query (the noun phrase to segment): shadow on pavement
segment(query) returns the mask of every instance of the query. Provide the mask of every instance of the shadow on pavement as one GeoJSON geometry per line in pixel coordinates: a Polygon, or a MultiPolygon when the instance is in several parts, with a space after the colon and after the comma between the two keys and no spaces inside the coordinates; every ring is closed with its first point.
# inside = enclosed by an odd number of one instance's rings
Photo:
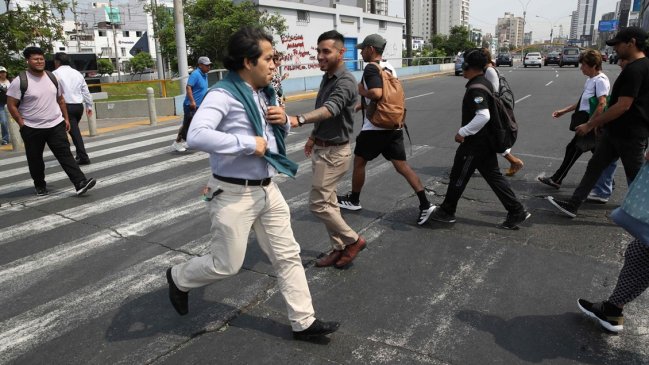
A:
{"type": "Polygon", "coordinates": [[[524,361],[538,363],[553,359],[568,359],[579,363],[592,364],[639,364],[646,363],[646,359],[642,355],[619,349],[611,348],[605,338],[612,336],[603,332],[594,321],[589,320],[582,314],[569,312],[558,315],[533,315],[516,317],[509,320],[505,320],[497,316],[472,310],[462,310],[455,317],[477,329],[491,334],[497,345],[524,361]],[[583,330],[574,330],[581,326],[583,330]]]}

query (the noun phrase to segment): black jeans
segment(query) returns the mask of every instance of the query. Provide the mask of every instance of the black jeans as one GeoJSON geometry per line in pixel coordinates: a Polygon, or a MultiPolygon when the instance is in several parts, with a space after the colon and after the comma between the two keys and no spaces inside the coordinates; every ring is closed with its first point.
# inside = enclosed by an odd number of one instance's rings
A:
{"type": "Polygon", "coordinates": [[[574,164],[585,151],[578,147],[577,142],[579,138],[575,135],[566,147],[564,158],[561,165],[557,171],[551,176],[552,181],[558,184],[561,184],[563,179],[564,179],[571,168],[574,164]]]}
{"type": "Polygon", "coordinates": [[[458,202],[462,195],[473,173],[477,169],[489,185],[508,212],[512,214],[521,213],[524,209],[523,205],[517,199],[509,184],[500,171],[498,164],[497,153],[492,150],[485,141],[474,141],[479,143],[463,142],[457,149],[446,195],[441,207],[445,211],[450,214],[455,214],[458,202]]]}
{"type": "Polygon", "coordinates": [[[187,138],[187,133],[192,120],[194,115],[196,111],[191,109],[189,105],[183,105],[183,110],[184,114],[183,119],[183,123],[180,129],[178,134],[177,141],[181,140],[186,142],[187,138]]]}
{"type": "Polygon", "coordinates": [[[43,152],[46,143],[75,187],[85,179],[85,175],[81,171],[70,150],[70,145],[65,128],[65,121],[53,127],[41,129],[37,128],[32,128],[25,125],[19,130],[25,145],[26,153],[30,174],[34,182],[35,187],[46,187],[45,176],[45,166],[43,158],[43,152]]]}
{"type": "Polygon", "coordinates": [[[75,145],[77,158],[82,161],[86,161],[89,160],[88,154],[87,154],[79,127],[79,123],[82,117],[84,110],[83,104],[66,104],[67,108],[68,115],[70,123],[70,129],[69,133],[72,138],[73,144],[75,145]]]}
{"type": "Polygon", "coordinates": [[[623,164],[628,183],[631,183],[639,171],[644,161],[644,153],[647,147],[647,138],[641,137],[622,137],[612,136],[605,131],[598,141],[596,150],[588,163],[586,171],[579,185],[574,192],[569,202],[577,208],[583,203],[603,172],[611,163],[619,158],[623,164]]]}

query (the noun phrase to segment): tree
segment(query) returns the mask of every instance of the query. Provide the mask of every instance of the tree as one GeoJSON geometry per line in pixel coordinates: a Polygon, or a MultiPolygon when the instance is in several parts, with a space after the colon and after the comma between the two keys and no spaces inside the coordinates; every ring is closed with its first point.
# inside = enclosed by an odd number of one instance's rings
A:
{"type": "Polygon", "coordinates": [[[140,52],[130,59],[130,64],[132,72],[137,73],[142,73],[145,69],[153,67],[154,62],[150,54],[146,52],[140,52]]]}
{"type": "Polygon", "coordinates": [[[158,38],[160,46],[160,51],[164,60],[169,62],[172,66],[172,69],[177,70],[177,51],[175,41],[175,23],[170,8],[163,5],[158,5],[155,9],[145,4],[145,10],[154,16],[154,35],[158,38]]]}
{"type": "MultiPolygon", "coordinates": [[[[63,29],[64,15],[68,6],[66,0],[38,0],[25,7],[17,6],[17,9],[0,14],[0,41],[0,64],[8,68],[10,75],[15,75],[26,68],[21,53],[27,46],[36,45],[40,47],[46,52],[52,52],[54,41],[63,40],[63,29]]],[[[8,10],[11,0],[4,0],[8,10]]]]}
{"type": "Polygon", "coordinates": [[[455,26],[451,28],[450,34],[447,41],[445,49],[448,55],[454,55],[458,53],[458,52],[462,52],[468,49],[475,48],[475,44],[469,40],[469,31],[466,27],[462,26],[455,26]]]}
{"type": "Polygon", "coordinates": [[[100,76],[105,75],[111,75],[114,71],[114,67],[112,61],[109,59],[102,58],[97,61],[98,73],[100,76]]]}
{"type": "MultiPolygon", "coordinates": [[[[184,7],[186,38],[187,47],[190,52],[189,57],[189,64],[195,64],[200,56],[207,56],[214,62],[216,67],[221,67],[229,36],[245,25],[260,27],[273,34],[283,34],[288,29],[285,20],[278,14],[273,14],[259,11],[252,2],[246,1],[236,4],[230,0],[187,0],[184,7]]],[[[167,11],[158,6],[156,10],[156,22],[158,29],[158,35],[164,57],[169,60],[175,60],[176,51],[174,22],[167,11]]],[[[172,62],[173,66],[177,66],[172,62]]]]}

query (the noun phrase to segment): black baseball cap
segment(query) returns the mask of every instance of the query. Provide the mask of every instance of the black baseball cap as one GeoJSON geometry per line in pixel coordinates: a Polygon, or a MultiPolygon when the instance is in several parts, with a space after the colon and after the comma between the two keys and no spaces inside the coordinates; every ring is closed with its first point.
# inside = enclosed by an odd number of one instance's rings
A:
{"type": "Polygon", "coordinates": [[[634,37],[636,40],[636,44],[643,43],[647,38],[647,33],[642,28],[636,27],[628,27],[619,31],[613,38],[606,41],[607,46],[613,46],[619,43],[625,42],[630,42],[634,37]]]}

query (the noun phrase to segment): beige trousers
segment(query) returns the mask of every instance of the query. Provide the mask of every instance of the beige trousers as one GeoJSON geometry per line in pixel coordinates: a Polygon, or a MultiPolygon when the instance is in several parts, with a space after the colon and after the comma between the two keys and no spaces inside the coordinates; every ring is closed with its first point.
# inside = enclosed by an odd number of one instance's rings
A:
{"type": "Polygon", "coordinates": [[[358,240],[359,235],[349,227],[342,217],[337,200],[337,185],[339,181],[349,169],[352,155],[350,144],[326,147],[314,146],[312,153],[312,186],[309,203],[310,211],[324,223],[328,232],[333,249],[342,251],[346,245],[352,244],[358,240]]]}
{"type": "Polygon", "coordinates": [[[301,331],[309,327],[315,319],[313,306],[303,265],[300,256],[300,245],[296,242],[291,226],[289,208],[277,185],[273,182],[266,187],[252,186],[248,187],[219,181],[211,177],[208,186],[213,192],[220,188],[224,191],[207,204],[212,223],[211,230],[212,235],[209,254],[191,259],[185,263],[172,267],[172,275],[177,286],[183,291],[203,286],[236,274],[242,266],[245,256],[250,228],[254,229],[259,246],[269,259],[277,274],[279,287],[287,306],[289,320],[294,331],[301,331]]]}

